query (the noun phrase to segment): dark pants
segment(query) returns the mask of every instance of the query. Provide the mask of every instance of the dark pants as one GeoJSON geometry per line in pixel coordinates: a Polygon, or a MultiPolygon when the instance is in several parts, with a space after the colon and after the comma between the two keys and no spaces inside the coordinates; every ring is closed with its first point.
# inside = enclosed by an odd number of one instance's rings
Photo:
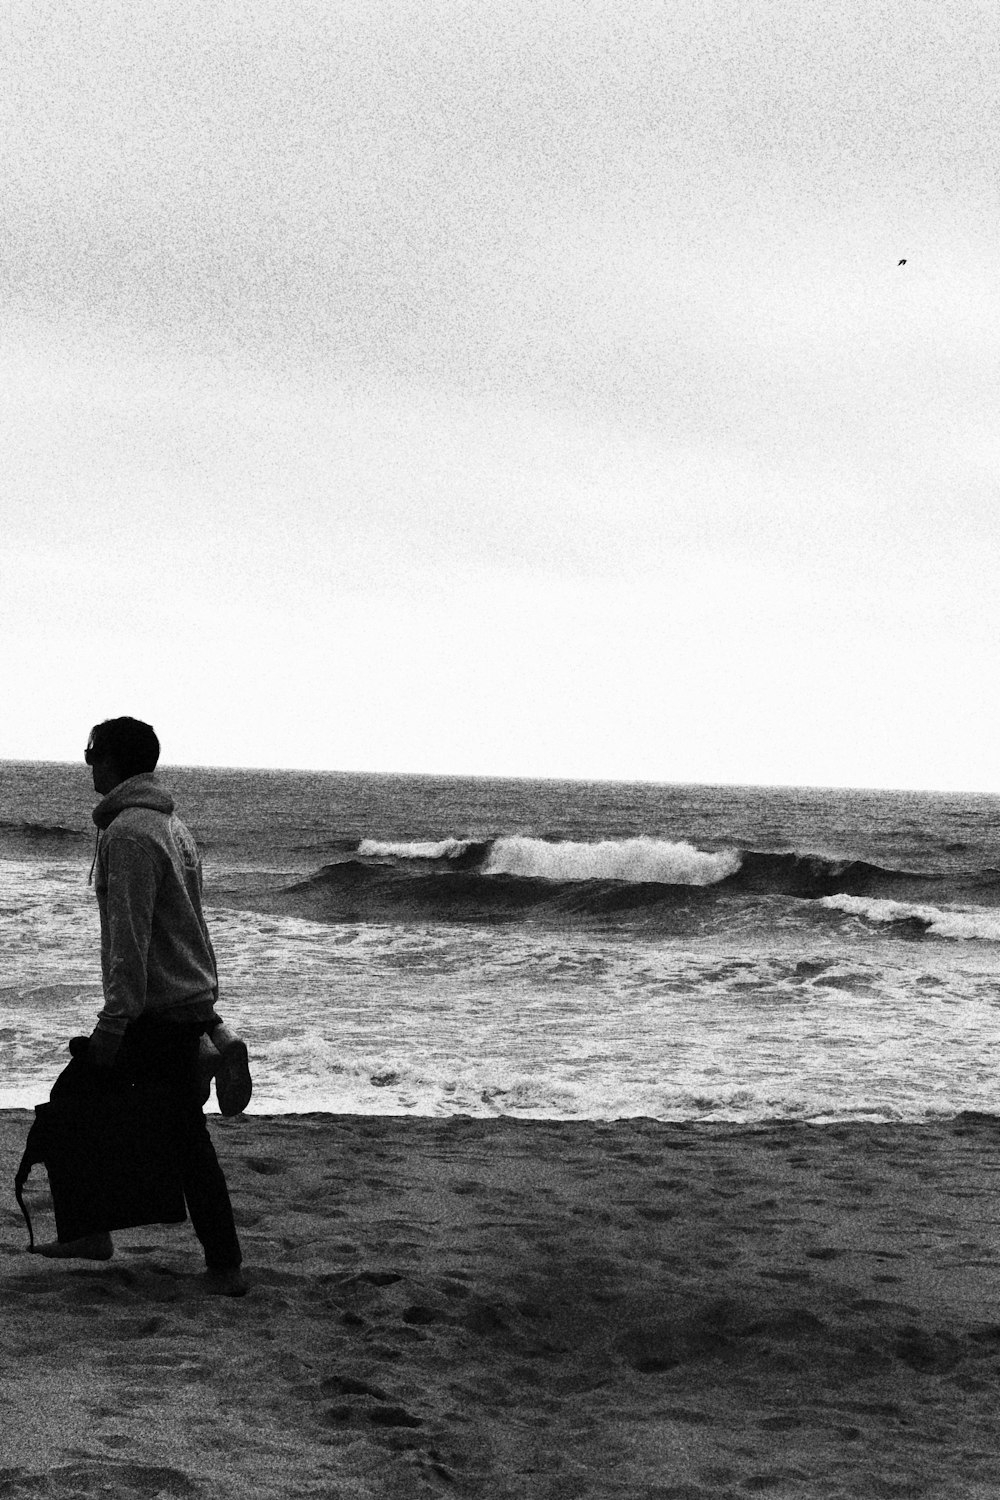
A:
{"type": "Polygon", "coordinates": [[[169,1125],[169,1133],[192,1226],[204,1250],[207,1268],[224,1272],[239,1267],[242,1257],[226,1181],[217,1157],[203,1113],[197,1065],[200,1037],[204,1028],[199,1024],[178,1024],[143,1016],[128,1026],[114,1071],[126,1074],[146,1098],[155,1099],[169,1125]]]}

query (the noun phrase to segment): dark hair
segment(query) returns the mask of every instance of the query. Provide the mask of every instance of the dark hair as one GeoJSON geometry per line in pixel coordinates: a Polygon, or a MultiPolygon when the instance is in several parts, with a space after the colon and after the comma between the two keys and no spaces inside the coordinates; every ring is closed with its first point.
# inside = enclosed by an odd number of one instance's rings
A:
{"type": "Polygon", "coordinates": [[[107,759],[113,762],[119,773],[126,779],[138,774],[152,772],[156,767],[160,752],[159,740],[151,726],[134,718],[126,716],[104,721],[92,729],[85,752],[85,762],[89,765],[100,759],[107,759]]]}

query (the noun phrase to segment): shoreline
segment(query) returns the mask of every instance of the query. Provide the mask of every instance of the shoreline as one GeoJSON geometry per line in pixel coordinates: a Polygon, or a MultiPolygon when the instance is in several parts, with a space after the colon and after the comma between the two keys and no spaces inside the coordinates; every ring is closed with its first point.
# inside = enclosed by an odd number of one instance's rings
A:
{"type": "MultiPolygon", "coordinates": [[[[397,1127],[447,1127],[451,1122],[498,1127],[550,1127],[585,1130],[636,1126],[669,1131],[752,1135],[773,1130],[848,1131],[937,1130],[948,1126],[965,1127],[994,1122],[1000,1133],[1000,1110],[957,1109],[938,1114],[909,1117],[868,1114],[811,1117],[791,1115],[776,1115],[753,1119],[705,1118],[663,1119],[655,1115],[641,1114],[598,1117],[493,1113],[475,1114],[458,1110],[452,1113],[422,1114],[413,1110],[389,1112],[314,1109],[298,1111],[256,1111],[252,1105],[239,1119],[244,1123],[272,1125],[327,1122],[331,1124],[370,1121],[397,1127]]],[[[32,1122],[36,1107],[48,1096],[51,1080],[33,1105],[0,1105],[0,1131],[5,1122],[32,1122]]],[[[214,1104],[203,1109],[209,1124],[227,1124],[214,1104]]]]}
{"type": "MultiPolygon", "coordinates": [[[[210,1119],[241,1231],[250,1295],[236,1302],[200,1294],[200,1251],[187,1224],[122,1232],[112,1262],[56,1264],[24,1254],[28,1235],[9,1186],[0,1215],[0,1414],[2,1494],[155,1495],[288,1497],[331,1492],[357,1497],[441,1495],[559,1500],[580,1496],[730,1500],[756,1491],[780,1497],[993,1496],[1000,1442],[1000,1117],[972,1113],[917,1123],[575,1121],[313,1114],[210,1119]]],[[[32,1110],[0,1110],[0,1171],[11,1184],[32,1110]]],[[[36,1167],[26,1193],[39,1238],[52,1233],[42,1170],[36,1167]]]]}

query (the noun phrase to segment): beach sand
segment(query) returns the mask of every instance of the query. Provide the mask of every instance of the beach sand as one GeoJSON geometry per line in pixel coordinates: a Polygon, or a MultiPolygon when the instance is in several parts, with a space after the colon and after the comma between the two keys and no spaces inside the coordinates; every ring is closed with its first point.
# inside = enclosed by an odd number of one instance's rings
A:
{"type": "MultiPolygon", "coordinates": [[[[927,1125],[676,1126],[636,1120],[608,1123],[316,1116],[250,1117],[211,1124],[237,1207],[251,1292],[241,1300],[207,1296],[199,1285],[200,1255],[187,1224],[120,1233],[110,1263],[54,1263],[26,1254],[27,1235],[12,1195],[0,1213],[0,1497],[370,1497],[449,1496],[721,1500],[725,1497],[998,1497],[1000,1489],[1000,1120],[978,1115],[927,1125]]],[[[30,1116],[0,1114],[0,1169],[11,1182],[30,1116]]],[[[53,1234],[43,1172],[36,1167],[28,1192],[40,1237],[53,1234]]]]}

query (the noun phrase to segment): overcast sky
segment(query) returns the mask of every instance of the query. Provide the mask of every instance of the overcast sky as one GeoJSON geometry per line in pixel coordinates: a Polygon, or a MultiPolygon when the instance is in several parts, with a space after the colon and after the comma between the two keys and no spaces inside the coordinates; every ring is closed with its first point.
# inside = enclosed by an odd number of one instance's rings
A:
{"type": "Polygon", "coordinates": [[[95,720],[127,712],[153,721],[172,763],[1000,790],[1000,278],[1000,10],[979,1],[632,0],[209,2],[11,0],[0,24],[2,524],[0,528],[0,757],[76,759],[95,720]]]}

